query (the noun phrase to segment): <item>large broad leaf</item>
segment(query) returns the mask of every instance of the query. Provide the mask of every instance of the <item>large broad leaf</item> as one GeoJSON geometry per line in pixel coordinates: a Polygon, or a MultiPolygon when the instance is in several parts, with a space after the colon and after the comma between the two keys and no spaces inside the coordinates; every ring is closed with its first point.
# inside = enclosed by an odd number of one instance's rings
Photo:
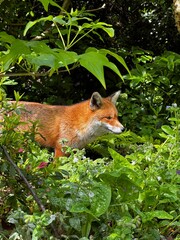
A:
{"type": "Polygon", "coordinates": [[[38,54],[42,53],[45,54],[45,53],[48,54],[53,54],[53,51],[45,42],[41,41],[31,41],[26,44],[34,51],[34,52],[38,54]]]}
{"type": "Polygon", "coordinates": [[[123,67],[127,70],[129,74],[131,74],[123,58],[119,55],[115,53],[110,51],[111,50],[104,49],[100,49],[100,53],[108,54],[114,57],[119,63],[123,65],[123,67]]]}
{"type": "Polygon", "coordinates": [[[94,180],[93,185],[92,185],[88,187],[89,191],[89,197],[90,205],[87,209],[87,203],[79,202],[75,202],[72,207],[71,210],[71,212],[76,212],[87,213],[94,217],[95,218],[97,218],[106,212],[109,206],[111,199],[111,189],[109,185],[102,182],[95,182],[94,180]]]}
{"type": "Polygon", "coordinates": [[[109,206],[111,199],[111,190],[110,186],[104,183],[100,182],[94,182],[92,190],[93,193],[95,194],[93,198],[92,196],[91,206],[90,210],[92,211],[95,216],[99,217],[100,216],[106,212],[109,206]]]}
{"type": "Polygon", "coordinates": [[[9,69],[10,65],[14,63],[18,58],[20,56],[24,54],[30,54],[31,52],[27,45],[25,41],[16,39],[16,40],[13,41],[10,49],[9,53],[5,55],[0,58],[0,61],[3,67],[3,69],[4,71],[9,69]]]}
{"type": "Polygon", "coordinates": [[[47,66],[51,68],[54,68],[55,69],[57,64],[57,60],[55,56],[51,54],[46,54],[47,53],[43,54],[38,55],[40,56],[28,55],[25,57],[28,62],[32,64],[34,64],[38,67],[43,66],[47,66]]]}
{"type": "Polygon", "coordinates": [[[97,52],[87,52],[87,53],[80,55],[80,59],[79,59],[81,66],[82,66],[92,73],[96,78],[100,81],[104,88],[106,88],[104,76],[104,71],[103,67],[107,65],[108,61],[108,60],[104,55],[100,54],[97,52]]]}
{"type": "Polygon", "coordinates": [[[106,88],[104,74],[104,66],[109,68],[113,71],[114,71],[121,79],[122,77],[118,69],[114,63],[110,62],[106,56],[106,54],[104,54],[94,48],[89,48],[85,53],[79,56],[79,60],[81,65],[89,71],[100,81],[104,88],[106,88]]]}
{"type": "Polygon", "coordinates": [[[110,148],[108,149],[110,153],[112,158],[113,158],[114,165],[114,169],[117,169],[121,167],[125,167],[130,169],[134,169],[134,166],[130,163],[129,162],[127,159],[114,150],[110,148]]]}
{"type": "Polygon", "coordinates": [[[56,55],[58,58],[59,66],[65,66],[67,67],[69,65],[77,62],[79,58],[76,52],[69,51],[58,49],[56,55]]]}
{"type": "Polygon", "coordinates": [[[0,41],[4,42],[11,43],[15,41],[15,38],[11,35],[9,35],[5,32],[0,32],[0,41]]]}
{"type": "Polygon", "coordinates": [[[27,55],[25,56],[26,60],[30,62],[31,64],[35,64],[37,68],[41,66],[47,66],[53,69],[53,70],[57,70],[61,67],[66,67],[67,71],[68,69],[68,65],[75,63],[78,59],[78,55],[74,52],[66,52],[68,51],[58,49],[57,51],[53,49],[51,49],[43,44],[42,47],[44,46],[44,52],[42,48],[40,47],[39,49],[35,47],[35,49],[33,46],[34,54],[27,55]]]}
{"type": "Polygon", "coordinates": [[[41,42],[33,41],[32,42],[28,42],[27,44],[31,49],[33,51],[30,55],[26,55],[25,57],[31,64],[35,64],[38,67],[43,66],[47,66],[52,68],[55,70],[56,70],[61,67],[66,67],[68,70],[68,65],[77,62],[78,58],[78,57],[77,53],[60,49],[51,49],[45,42],[41,42]]]}

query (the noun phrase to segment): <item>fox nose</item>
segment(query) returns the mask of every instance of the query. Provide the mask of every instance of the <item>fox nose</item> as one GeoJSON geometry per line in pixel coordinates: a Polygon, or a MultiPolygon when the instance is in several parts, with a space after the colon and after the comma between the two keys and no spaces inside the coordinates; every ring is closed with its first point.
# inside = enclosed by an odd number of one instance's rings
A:
{"type": "Polygon", "coordinates": [[[125,127],[123,126],[121,129],[122,133],[123,132],[125,131],[125,127]]]}

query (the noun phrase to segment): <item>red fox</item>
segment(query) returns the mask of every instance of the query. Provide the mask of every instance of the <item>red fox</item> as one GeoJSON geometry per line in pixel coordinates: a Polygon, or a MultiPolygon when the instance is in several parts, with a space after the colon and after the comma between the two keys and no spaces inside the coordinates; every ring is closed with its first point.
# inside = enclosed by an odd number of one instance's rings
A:
{"type": "Polygon", "coordinates": [[[59,157],[65,155],[62,148],[62,139],[67,139],[67,145],[73,148],[78,148],[80,149],[84,147],[89,143],[90,143],[98,137],[103,135],[107,133],[113,133],[117,134],[121,133],[124,129],[123,125],[118,121],[118,113],[115,104],[120,94],[120,91],[118,91],[110,96],[106,98],[102,98],[98,92],[94,92],[89,100],[84,101],[70,106],[58,106],[48,105],[32,102],[26,102],[20,101],[18,104],[22,105],[25,110],[21,112],[21,121],[28,122],[26,125],[20,125],[18,128],[25,130],[29,128],[31,123],[27,121],[38,121],[37,129],[37,133],[35,136],[35,140],[42,145],[47,147],[51,147],[55,149],[55,157],[59,157]]]}

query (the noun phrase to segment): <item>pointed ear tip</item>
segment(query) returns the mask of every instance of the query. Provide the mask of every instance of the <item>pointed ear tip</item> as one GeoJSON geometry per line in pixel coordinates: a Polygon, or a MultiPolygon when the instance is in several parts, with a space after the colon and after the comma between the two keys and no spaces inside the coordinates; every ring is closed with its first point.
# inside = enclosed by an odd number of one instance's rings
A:
{"type": "Polygon", "coordinates": [[[98,92],[94,92],[93,91],[92,96],[99,95],[100,95],[98,92]]]}
{"type": "Polygon", "coordinates": [[[121,94],[121,90],[119,90],[115,93],[118,94],[120,95],[121,94]]]}
{"type": "Polygon", "coordinates": [[[112,96],[116,97],[119,97],[120,93],[121,95],[121,90],[119,90],[117,91],[110,96],[114,97],[112,96]]]}

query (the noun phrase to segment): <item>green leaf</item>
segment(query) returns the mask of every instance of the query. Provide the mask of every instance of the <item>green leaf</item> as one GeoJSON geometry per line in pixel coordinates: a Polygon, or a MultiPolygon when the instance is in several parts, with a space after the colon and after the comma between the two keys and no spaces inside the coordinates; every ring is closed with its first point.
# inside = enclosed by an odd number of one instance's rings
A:
{"type": "Polygon", "coordinates": [[[34,49],[37,55],[31,54],[24,57],[32,64],[34,64],[39,67],[40,66],[47,66],[55,70],[56,70],[61,67],[66,67],[68,70],[68,65],[75,63],[78,59],[78,55],[74,52],[70,52],[63,50],[59,49],[56,51],[54,49],[50,49],[47,45],[43,44],[38,46],[40,47],[38,49],[37,46],[33,47],[33,51],[34,49]],[[44,53],[43,50],[43,46],[44,48],[44,53]],[[41,48],[42,46],[42,50],[41,48]]]}
{"type": "Polygon", "coordinates": [[[14,36],[13,38],[13,36],[8,34],[5,32],[0,32],[0,41],[10,43],[14,42],[16,40],[14,36]]]}
{"type": "Polygon", "coordinates": [[[170,71],[174,71],[174,62],[175,56],[174,55],[170,55],[169,57],[168,55],[167,61],[168,59],[167,66],[170,71]]]}
{"type": "Polygon", "coordinates": [[[134,169],[134,166],[130,163],[129,162],[126,158],[121,155],[114,150],[110,148],[108,149],[110,153],[112,158],[113,158],[114,162],[114,168],[117,169],[120,167],[118,166],[125,167],[126,167],[130,169],[134,169]]]}
{"type": "Polygon", "coordinates": [[[167,125],[164,125],[161,127],[164,132],[169,135],[174,135],[174,131],[171,127],[167,125]]]}
{"type": "Polygon", "coordinates": [[[99,23],[95,23],[97,24],[92,27],[95,29],[100,28],[107,33],[110,37],[114,37],[114,29],[110,27],[112,25],[108,24],[107,24],[103,22],[97,22],[99,23]],[[106,26],[108,27],[105,27],[106,26]]]}
{"type": "Polygon", "coordinates": [[[167,137],[169,136],[164,133],[159,133],[159,136],[166,139],[169,138],[167,137]]]}
{"type": "Polygon", "coordinates": [[[50,3],[52,6],[56,6],[56,7],[60,8],[60,7],[57,3],[52,0],[37,0],[41,2],[45,10],[48,12],[48,7],[50,3]]]}
{"type": "Polygon", "coordinates": [[[92,186],[88,186],[88,192],[90,205],[87,209],[87,203],[85,202],[79,201],[74,203],[71,209],[71,212],[82,213],[87,213],[94,217],[94,218],[98,218],[99,217],[106,212],[109,206],[111,199],[111,189],[109,185],[102,182],[96,182],[94,181],[92,186]]]}
{"type": "Polygon", "coordinates": [[[44,17],[34,21],[29,21],[26,26],[23,34],[25,36],[28,30],[32,27],[37,23],[43,21],[52,21],[53,20],[53,16],[51,15],[47,16],[49,17],[44,17]]]}
{"type": "Polygon", "coordinates": [[[41,2],[45,10],[48,11],[49,2],[51,1],[47,0],[39,0],[37,1],[41,2]]]}
{"type": "Polygon", "coordinates": [[[48,54],[44,53],[46,54],[41,54],[38,56],[30,55],[26,56],[26,59],[32,64],[34,64],[38,66],[48,66],[52,68],[56,68],[57,66],[57,61],[55,56],[50,54],[48,54]]]}
{"type": "Polygon", "coordinates": [[[54,52],[45,42],[39,41],[31,41],[26,44],[34,51],[34,52],[40,54],[38,53],[49,54],[53,54],[54,52]]]}
{"type": "Polygon", "coordinates": [[[57,16],[53,18],[53,22],[54,22],[58,23],[62,25],[66,25],[66,23],[63,19],[64,16],[60,15],[58,16],[57,16]]]}
{"type": "Polygon", "coordinates": [[[146,212],[142,214],[142,219],[143,223],[148,222],[146,221],[150,221],[154,218],[163,219],[171,219],[169,220],[173,219],[173,216],[166,212],[167,211],[160,210],[156,210],[151,212],[146,212]]]}
{"type": "Polygon", "coordinates": [[[76,52],[69,51],[58,49],[57,53],[56,54],[58,60],[59,66],[67,66],[69,65],[77,62],[79,58],[76,52]]]}
{"type": "Polygon", "coordinates": [[[111,190],[110,186],[102,182],[94,182],[93,185],[92,191],[95,195],[91,197],[91,207],[90,209],[93,214],[98,217],[105,213],[107,210],[109,206],[111,199],[111,190]]]}
{"type": "Polygon", "coordinates": [[[8,70],[11,64],[12,64],[17,60],[19,56],[25,54],[29,54],[30,52],[30,50],[25,41],[17,39],[14,42],[13,40],[9,53],[5,55],[0,58],[0,62],[1,62],[3,66],[3,70],[8,70]]]}
{"type": "Polygon", "coordinates": [[[105,49],[100,49],[100,53],[108,54],[114,57],[119,63],[123,65],[123,66],[127,71],[130,75],[131,75],[131,74],[128,67],[127,66],[123,58],[119,55],[109,50],[105,49]]]}
{"type": "Polygon", "coordinates": [[[82,66],[92,73],[96,78],[100,81],[104,88],[106,88],[106,86],[104,76],[104,71],[103,67],[108,65],[109,61],[108,60],[104,55],[100,54],[97,52],[88,52],[79,56],[79,60],[81,65],[82,66]]]}
{"type": "Polygon", "coordinates": [[[124,79],[123,78],[117,67],[114,63],[110,62],[106,56],[108,54],[116,58],[127,70],[129,72],[128,68],[125,62],[122,57],[108,50],[104,49],[98,50],[95,48],[88,48],[84,54],[80,55],[79,61],[80,61],[81,66],[85,67],[85,68],[89,71],[100,81],[104,88],[106,88],[104,76],[104,66],[109,68],[113,71],[122,79],[124,79]]]}

